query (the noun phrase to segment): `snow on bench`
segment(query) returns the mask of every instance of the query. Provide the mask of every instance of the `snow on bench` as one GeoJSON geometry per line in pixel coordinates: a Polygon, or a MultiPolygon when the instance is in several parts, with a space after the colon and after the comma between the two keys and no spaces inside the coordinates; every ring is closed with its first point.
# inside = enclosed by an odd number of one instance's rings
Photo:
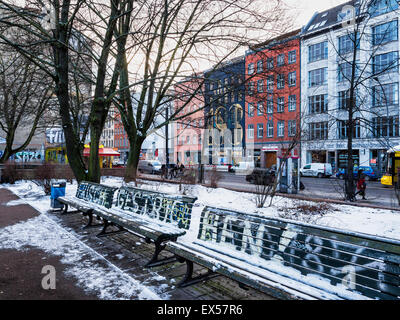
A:
{"type": "Polygon", "coordinates": [[[79,211],[76,212],[81,212],[85,215],[89,215],[90,219],[89,220],[91,225],[92,213],[94,206],[97,206],[107,208],[111,208],[113,202],[114,194],[117,188],[90,182],[84,182],[79,183],[76,193],[75,197],[62,196],[64,197],[58,197],[58,201],[64,204],[63,212],[67,214],[69,205],[70,206],[75,208],[79,211]]]}
{"type": "Polygon", "coordinates": [[[306,224],[282,219],[274,219],[259,215],[247,214],[224,209],[206,207],[202,212],[197,237],[189,240],[184,238],[167,244],[167,250],[175,254],[181,262],[187,262],[187,272],[179,286],[184,287],[206,280],[218,275],[223,275],[240,283],[281,299],[400,299],[400,241],[306,224]],[[193,262],[208,269],[209,273],[193,278],[193,262]]]}
{"type": "Polygon", "coordinates": [[[116,202],[111,208],[106,208],[98,206],[94,207],[93,214],[101,218],[104,222],[103,229],[98,236],[105,236],[116,232],[107,232],[107,228],[113,225],[119,227],[119,231],[128,231],[136,235],[145,239],[147,243],[155,243],[155,251],[153,256],[146,266],[153,267],[174,261],[174,257],[160,260],[158,257],[160,252],[165,248],[165,241],[175,241],[180,236],[184,235],[190,227],[192,207],[197,198],[193,197],[174,195],[170,195],[158,192],[129,187],[122,187],[118,190],[116,202]]]}

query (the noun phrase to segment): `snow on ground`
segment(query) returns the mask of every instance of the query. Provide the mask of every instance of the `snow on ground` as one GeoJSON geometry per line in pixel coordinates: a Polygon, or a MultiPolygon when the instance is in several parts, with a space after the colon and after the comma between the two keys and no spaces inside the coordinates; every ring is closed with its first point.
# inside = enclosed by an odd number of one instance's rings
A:
{"type": "MultiPolygon", "coordinates": [[[[369,208],[346,205],[334,204],[329,204],[327,212],[323,216],[318,215],[311,217],[308,215],[298,214],[296,220],[333,228],[352,231],[385,237],[395,239],[400,239],[400,211],[369,208]]],[[[297,210],[293,209],[303,205],[316,205],[312,202],[299,200],[282,197],[275,197],[272,206],[268,208],[269,202],[267,201],[266,207],[261,209],[257,208],[254,194],[237,192],[221,188],[217,189],[208,188],[196,185],[187,187],[190,191],[186,194],[198,197],[197,206],[203,207],[208,206],[223,208],[249,213],[253,213],[262,214],[269,217],[283,217],[286,219],[292,219],[291,214],[295,214],[297,210]]],[[[142,188],[170,193],[179,193],[179,186],[169,184],[153,182],[147,182],[142,188]]],[[[109,181],[118,185],[118,181],[113,178],[109,181]]],[[[195,212],[201,212],[201,210],[195,210],[195,212]]],[[[109,180],[105,179],[107,185],[109,180]]]]}
{"type": "Polygon", "coordinates": [[[23,251],[32,247],[40,249],[49,254],[61,257],[61,261],[66,267],[66,275],[76,279],[79,286],[91,293],[97,294],[99,298],[108,300],[123,299],[157,300],[169,298],[168,296],[156,294],[164,288],[147,287],[127,274],[100,255],[81,241],[77,236],[58,225],[47,213],[50,203],[49,197],[45,196],[41,188],[31,182],[19,182],[13,186],[1,186],[6,187],[22,198],[19,200],[11,201],[6,205],[13,206],[28,203],[41,212],[39,216],[17,224],[0,229],[0,249],[13,249],[23,251]]]}
{"type": "MultiPolygon", "coordinates": [[[[70,265],[69,272],[83,282],[81,286],[100,291],[100,298],[129,298],[129,295],[137,295],[141,298],[157,299],[160,288],[146,287],[144,283],[140,283],[129,277],[110,263],[103,269],[95,265],[96,260],[101,258],[92,250],[76,239],[74,235],[64,230],[46,215],[50,202],[49,197],[44,196],[41,188],[29,181],[24,181],[12,186],[5,186],[19,196],[22,200],[12,201],[7,205],[15,205],[27,202],[43,214],[39,217],[5,229],[0,230],[0,248],[7,247],[21,249],[28,244],[44,249],[48,252],[62,256],[66,264],[70,265]],[[90,266],[86,264],[89,259],[80,259],[83,252],[91,256],[89,260],[90,266]],[[61,232],[54,233],[54,228],[58,228],[61,232]]],[[[396,211],[335,204],[329,204],[323,215],[310,216],[307,212],[299,214],[298,207],[305,205],[316,205],[316,203],[280,197],[275,197],[272,206],[260,209],[256,208],[255,194],[234,192],[224,189],[213,189],[197,185],[185,187],[186,194],[199,198],[193,207],[191,228],[185,239],[196,239],[196,229],[200,220],[200,215],[204,206],[211,206],[245,212],[261,214],[272,218],[277,217],[283,217],[289,220],[293,216],[298,220],[339,229],[353,231],[396,239],[400,239],[400,212],[396,211]]],[[[146,181],[139,184],[140,188],[174,194],[179,194],[179,185],[146,181]]],[[[100,183],[119,187],[124,184],[121,178],[112,178],[104,177],[100,183]]],[[[77,183],[67,184],[66,191],[66,196],[74,196],[77,188],[77,183]]],[[[154,280],[162,279],[155,274],[154,280]]],[[[306,282],[313,283],[308,277],[306,282]]]]}

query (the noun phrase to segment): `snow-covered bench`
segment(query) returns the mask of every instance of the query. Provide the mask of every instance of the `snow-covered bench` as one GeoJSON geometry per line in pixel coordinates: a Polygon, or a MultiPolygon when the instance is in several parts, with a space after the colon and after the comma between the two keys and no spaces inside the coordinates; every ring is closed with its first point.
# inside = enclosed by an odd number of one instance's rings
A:
{"type": "Polygon", "coordinates": [[[317,226],[280,219],[274,219],[259,215],[247,214],[229,210],[206,207],[202,212],[199,225],[191,234],[167,244],[167,249],[178,257],[179,261],[187,263],[187,272],[179,286],[184,287],[210,278],[216,275],[223,275],[240,283],[281,299],[400,299],[400,241],[317,226]],[[208,273],[193,278],[193,262],[209,269],[208,273]]]}
{"type": "Polygon", "coordinates": [[[104,236],[114,232],[107,232],[108,227],[113,225],[118,226],[120,230],[130,232],[145,239],[147,243],[155,243],[155,251],[153,256],[146,266],[153,267],[175,261],[175,257],[163,259],[158,258],[159,254],[165,247],[165,242],[170,241],[176,241],[177,238],[185,234],[190,227],[192,207],[197,198],[193,197],[174,195],[170,195],[158,192],[129,187],[122,187],[118,190],[116,202],[111,208],[99,207],[101,206],[94,207],[93,214],[102,219],[104,223],[103,229],[98,236],[104,236]]]}
{"type": "Polygon", "coordinates": [[[68,196],[58,197],[57,199],[60,203],[64,204],[63,213],[67,213],[70,206],[78,210],[74,212],[80,212],[84,215],[89,217],[89,221],[87,227],[92,226],[93,213],[94,207],[98,207],[111,208],[112,204],[113,204],[114,194],[117,188],[99,184],[90,182],[84,182],[79,183],[75,196],[72,197],[68,196]]]}

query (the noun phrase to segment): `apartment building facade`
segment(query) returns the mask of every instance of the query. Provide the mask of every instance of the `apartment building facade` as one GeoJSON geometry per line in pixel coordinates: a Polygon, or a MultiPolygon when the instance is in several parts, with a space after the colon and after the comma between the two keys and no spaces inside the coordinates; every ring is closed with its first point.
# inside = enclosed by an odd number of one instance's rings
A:
{"type": "Polygon", "coordinates": [[[334,169],[346,168],[348,155],[347,146],[348,133],[353,135],[353,158],[356,165],[376,167],[381,172],[383,168],[384,156],[389,148],[400,144],[399,133],[399,76],[398,59],[399,49],[399,3],[394,0],[376,0],[374,1],[352,1],[320,13],[316,13],[303,30],[301,45],[301,59],[302,125],[304,129],[301,156],[303,165],[314,162],[331,163],[334,169]],[[352,133],[348,132],[349,106],[349,90],[351,82],[355,85],[356,99],[354,117],[354,129],[352,133]],[[352,68],[355,65],[355,81],[351,81],[352,68]],[[355,51],[356,64],[352,64],[355,51]]]}
{"type": "Polygon", "coordinates": [[[174,93],[176,97],[174,104],[174,109],[177,114],[175,118],[179,119],[174,123],[173,136],[175,142],[174,159],[174,163],[181,163],[186,166],[197,165],[201,163],[204,130],[205,120],[204,97],[203,93],[204,89],[202,76],[195,75],[176,84],[174,88],[174,93]]]}
{"type": "Polygon", "coordinates": [[[211,70],[204,72],[205,82],[204,88],[205,112],[205,150],[204,154],[205,164],[235,165],[242,161],[246,154],[245,129],[245,57],[243,56],[228,61],[216,69],[211,70]]]}
{"type": "Polygon", "coordinates": [[[256,167],[269,168],[277,164],[277,157],[286,154],[288,149],[293,149],[291,156],[298,157],[300,152],[300,137],[298,133],[300,121],[300,79],[301,75],[300,64],[300,30],[296,30],[271,40],[267,43],[262,44],[246,53],[246,99],[245,104],[246,142],[247,146],[254,144],[254,160],[256,167]]]}

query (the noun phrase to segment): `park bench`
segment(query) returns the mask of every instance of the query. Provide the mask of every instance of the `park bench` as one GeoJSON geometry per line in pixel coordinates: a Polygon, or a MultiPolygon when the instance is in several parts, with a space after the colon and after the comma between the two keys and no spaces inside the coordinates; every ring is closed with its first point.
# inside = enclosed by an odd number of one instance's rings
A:
{"type": "Polygon", "coordinates": [[[92,227],[93,213],[95,207],[111,208],[112,204],[113,204],[114,194],[117,189],[116,187],[112,187],[90,182],[84,182],[79,183],[75,196],[71,197],[67,196],[59,197],[57,199],[60,203],[64,204],[63,212],[64,214],[68,213],[68,208],[72,207],[77,210],[69,213],[81,212],[84,216],[89,216],[89,221],[85,228],[92,227]]]}
{"type": "Polygon", "coordinates": [[[222,209],[206,207],[202,212],[196,235],[188,236],[167,244],[167,250],[175,254],[181,263],[186,262],[187,271],[179,286],[184,287],[206,280],[221,274],[236,281],[243,287],[251,287],[280,299],[357,299],[400,299],[400,241],[324,227],[315,226],[303,223],[222,209]],[[207,268],[208,272],[193,278],[193,263],[207,268]]]}
{"type": "Polygon", "coordinates": [[[175,257],[160,259],[158,257],[160,253],[165,247],[166,241],[176,241],[178,237],[183,236],[190,227],[192,207],[197,198],[177,195],[170,195],[163,193],[130,187],[122,187],[118,190],[116,203],[110,208],[96,206],[91,214],[95,215],[103,220],[103,230],[97,235],[100,237],[121,231],[127,231],[145,239],[147,243],[155,243],[155,250],[153,256],[146,266],[153,267],[176,261],[175,257]],[[116,226],[120,229],[116,231],[106,231],[111,226],[116,226]]]}

